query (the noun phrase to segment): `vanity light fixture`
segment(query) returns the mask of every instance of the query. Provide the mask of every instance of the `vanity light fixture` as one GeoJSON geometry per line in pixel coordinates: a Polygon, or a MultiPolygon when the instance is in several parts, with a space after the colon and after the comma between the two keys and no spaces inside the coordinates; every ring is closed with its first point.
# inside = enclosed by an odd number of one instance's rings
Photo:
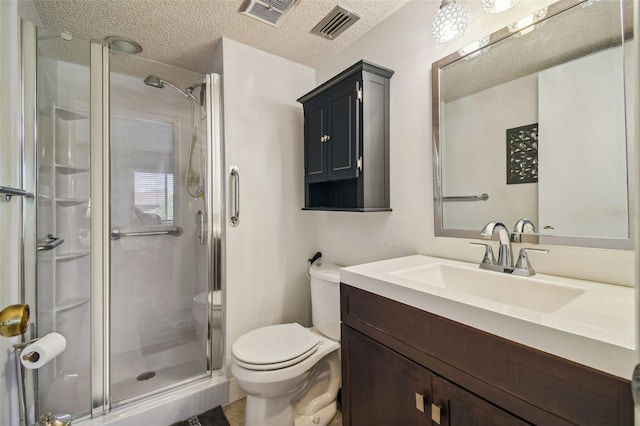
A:
{"type": "Polygon", "coordinates": [[[511,32],[516,32],[520,31],[522,35],[534,30],[533,24],[537,23],[545,17],[547,13],[547,8],[543,8],[535,12],[520,19],[514,23],[508,25],[508,30],[511,32]],[[527,29],[526,32],[522,30],[527,29]],[[527,27],[531,27],[530,29],[527,27]]]}
{"type": "Polygon", "coordinates": [[[466,10],[455,2],[455,0],[442,0],[439,10],[434,18],[432,26],[432,34],[434,39],[438,42],[448,42],[459,38],[464,32],[468,24],[468,16],[466,10]]]}
{"type": "Polygon", "coordinates": [[[500,13],[505,11],[509,9],[518,4],[520,0],[482,0],[483,7],[486,12],[491,13],[500,13]]]}
{"type": "MultiPolygon", "coordinates": [[[[481,49],[488,45],[489,39],[488,35],[481,39],[474,42],[458,50],[458,54],[462,57],[470,54],[474,52],[477,54],[481,53],[481,49]]],[[[476,56],[475,54],[470,56],[476,56]]]]}

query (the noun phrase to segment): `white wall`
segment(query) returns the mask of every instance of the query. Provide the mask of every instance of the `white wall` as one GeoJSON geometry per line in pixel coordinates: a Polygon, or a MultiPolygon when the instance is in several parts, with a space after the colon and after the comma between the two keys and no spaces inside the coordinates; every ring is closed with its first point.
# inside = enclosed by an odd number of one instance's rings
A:
{"type": "MultiPolygon", "coordinates": [[[[20,83],[19,40],[19,24],[16,0],[0,1],[0,185],[20,187],[21,183],[20,172],[20,83]]],[[[19,288],[20,276],[20,214],[20,198],[15,198],[9,203],[0,197],[0,310],[6,306],[20,302],[19,288]]],[[[0,425],[12,425],[18,423],[18,405],[14,364],[11,345],[20,339],[0,337],[0,425]]]]}
{"type": "MultiPolygon", "coordinates": [[[[413,0],[404,6],[377,27],[317,69],[317,84],[321,83],[363,58],[396,71],[391,81],[391,206],[394,212],[361,214],[332,212],[309,212],[317,218],[316,232],[318,244],[326,259],[349,265],[415,253],[429,254],[475,262],[480,260],[482,254],[478,248],[470,247],[466,239],[434,238],[432,191],[431,118],[431,98],[430,75],[431,63],[514,21],[552,1],[524,1],[505,13],[494,15],[483,13],[480,1],[460,1],[470,14],[470,24],[464,36],[449,44],[436,44],[431,37],[431,22],[438,8],[438,2],[413,0]]],[[[631,284],[633,279],[633,252],[549,246],[551,252],[546,256],[536,256],[532,261],[539,272],[578,277],[615,283],[631,284]]]]}
{"type": "MultiPolygon", "coordinates": [[[[223,74],[225,169],[237,164],[240,172],[240,223],[238,227],[226,226],[226,254],[227,324],[226,347],[228,364],[231,346],[239,336],[257,327],[279,323],[296,321],[306,325],[310,322],[309,285],[306,275],[307,260],[316,249],[312,216],[300,210],[303,205],[303,117],[301,105],[296,103],[296,99],[314,87],[314,70],[309,68],[246,46],[229,39],[223,39],[223,74]]],[[[227,176],[227,205],[230,205],[230,182],[227,176]]]]}

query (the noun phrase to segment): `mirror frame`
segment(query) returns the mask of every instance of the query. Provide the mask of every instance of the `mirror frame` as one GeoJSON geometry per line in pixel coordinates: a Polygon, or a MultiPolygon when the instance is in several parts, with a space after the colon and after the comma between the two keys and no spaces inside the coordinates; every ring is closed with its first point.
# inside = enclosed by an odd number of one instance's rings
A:
{"type": "MultiPolygon", "coordinates": [[[[545,15],[528,26],[521,29],[517,32],[510,31],[508,25],[487,36],[488,43],[471,51],[462,54],[457,51],[433,63],[431,71],[432,101],[432,155],[434,220],[434,233],[436,237],[447,237],[471,239],[480,239],[480,229],[474,230],[443,228],[442,164],[440,156],[440,95],[441,91],[440,82],[440,73],[442,68],[464,58],[475,54],[530,27],[540,23],[590,0],[560,0],[546,7],[547,11],[545,15]]],[[[633,250],[634,246],[632,237],[634,230],[634,221],[630,220],[628,215],[629,237],[625,238],[581,236],[566,235],[522,234],[517,238],[517,242],[611,249],[633,250]]],[[[632,168],[633,163],[627,133],[627,182],[628,204],[629,208],[634,205],[637,192],[636,178],[638,173],[632,168]]],[[[627,38],[621,25],[621,36],[626,42],[627,38]]],[[[625,91],[625,99],[628,95],[628,87],[625,91]]]]}

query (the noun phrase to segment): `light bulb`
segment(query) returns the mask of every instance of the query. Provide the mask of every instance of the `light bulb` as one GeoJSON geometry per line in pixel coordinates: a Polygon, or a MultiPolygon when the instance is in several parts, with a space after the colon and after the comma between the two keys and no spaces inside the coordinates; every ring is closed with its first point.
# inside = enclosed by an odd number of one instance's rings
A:
{"type": "Polygon", "coordinates": [[[439,10],[434,19],[432,26],[432,34],[435,40],[439,42],[448,42],[459,38],[464,32],[468,24],[468,16],[466,10],[461,6],[455,3],[455,0],[443,0],[439,10]]]}

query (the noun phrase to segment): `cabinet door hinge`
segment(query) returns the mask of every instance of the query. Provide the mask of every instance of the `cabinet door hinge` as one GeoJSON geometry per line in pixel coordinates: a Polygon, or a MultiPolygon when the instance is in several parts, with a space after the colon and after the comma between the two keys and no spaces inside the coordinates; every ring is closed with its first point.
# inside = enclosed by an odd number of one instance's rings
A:
{"type": "Polygon", "coordinates": [[[357,98],[361,103],[363,100],[363,91],[359,81],[356,82],[356,88],[357,98]]]}
{"type": "Polygon", "coordinates": [[[357,97],[360,102],[364,101],[363,100],[363,93],[362,88],[359,88],[357,93],[357,97]]]}
{"type": "Polygon", "coordinates": [[[362,171],[363,167],[363,160],[362,156],[360,156],[357,161],[357,166],[356,166],[359,171],[362,171]]]}

